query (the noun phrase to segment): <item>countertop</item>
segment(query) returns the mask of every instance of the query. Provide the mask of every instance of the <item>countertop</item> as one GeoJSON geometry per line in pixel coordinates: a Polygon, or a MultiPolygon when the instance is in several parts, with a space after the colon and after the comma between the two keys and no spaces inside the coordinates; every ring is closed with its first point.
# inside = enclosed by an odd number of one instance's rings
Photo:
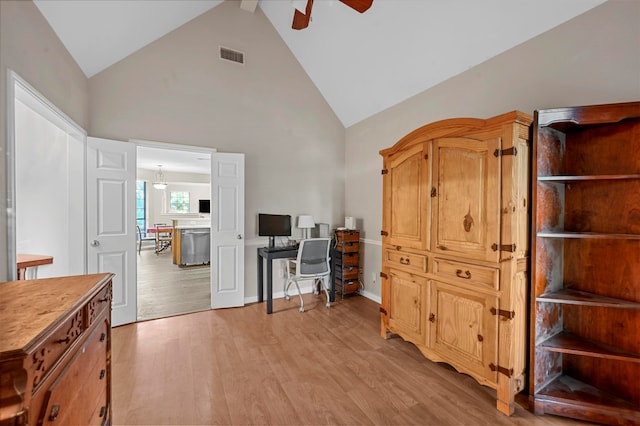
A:
{"type": "Polygon", "coordinates": [[[175,227],[176,230],[195,229],[210,229],[210,225],[179,225],[175,227]]]}

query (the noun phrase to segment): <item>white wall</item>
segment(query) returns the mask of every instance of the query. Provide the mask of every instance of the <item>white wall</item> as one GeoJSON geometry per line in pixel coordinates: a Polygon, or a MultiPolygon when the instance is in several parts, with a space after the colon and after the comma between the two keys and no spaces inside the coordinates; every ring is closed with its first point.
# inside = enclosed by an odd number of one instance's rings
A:
{"type": "Polygon", "coordinates": [[[84,155],[83,140],[71,137],[66,132],[47,120],[20,101],[16,101],[15,114],[16,118],[15,163],[16,189],[16,252],[24,254],[37,254],[54,256],[53,264],[38,267],[38,278],[81,274],[85,272],[84,203],[84,155]]]}
{"type": "MultiPolygon", "coordinates": [[[[88,102],[88,81],[80,69],[37,8],[31,1],[11,0],[0,0],[0,130],[0,155],[6,159],[7,135],[7,98],[6,81],[9,68],[17,73],[83,128],[87,128],[89,119],[88,102]]],[[[7,266],[13,269],[15,265],[7,265],[9,239],[7,230],[9,218],[13,213],[7,209],[8,190],[7,185],[7,162],[3,160],[0,164],[0,226],[0,282],[6,280],[8,276],[7,266]]]]}
{"type": "Polygon", "coordinates": [[[196,147],[213,148],[220,152],[245,153],[245,297],[257,297],[257,247],[266,245],[266,240],[257,236],[257,214],[263,212],[296,215],[308,213],[321,223],[342,224],[344,215],[344,128],[313,83],[260,9],[251,14],[239,8],[237,2],[228,0],[89,79],[91,123],[89,133],[96,136],[120,140],[169,141],[196,147]],[[218,59],[218,45],[245,52],[244,66],[218,59]]]}
{"type": "Polygon", "coordinates": [[[466,117],[487,118],[513,110],[520,110],[532,115],[536,109],[566,106],[635,101],[640,100],[640,1],[610,0],[602,5],[438,85],[347,129],[346,140],[346,214],[356,217],[365,242],[363,249],[365,290],[371,292],[376,298],[380,296],[379,274],[381,265],[382,187],[380,150],[392,146],[406,134],[423,125],[445,118],[466,117]]]}
{"type": "Polygon", "coordinates": [[[210,175],[198,173],[184,173],[164,171],[164,179],[168,184],[166,189],[162,190],[155,189],[153,186],[156,171],[144,169],[137,169],[137,180],[143,180],[147,182],[147,226],[151,226],[156,223],[172,223],[172,219],[180,219],[185,217],[185,215],[171,213],[169,207],[170,191],[185,191],[190,193],[190,211],[188,217],[199,217],[203,219],[209,219],[210,215],[198,213],[199,204],[197,200],[204,199],[210,199],[211,195],[210,179],[210,175]]]}

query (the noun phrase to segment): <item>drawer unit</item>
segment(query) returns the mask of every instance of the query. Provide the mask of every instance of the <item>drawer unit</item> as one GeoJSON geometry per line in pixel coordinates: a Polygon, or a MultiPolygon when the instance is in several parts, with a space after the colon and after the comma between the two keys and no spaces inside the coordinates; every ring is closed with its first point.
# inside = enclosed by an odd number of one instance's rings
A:
{"type": "Polygon", "coordinates": [[[112,273],[97,274],[6,282],[0,286],[0,299],[4,302],[0,313],[0,373],[0,425],[9,424],[45,425],[52,424],[111,425],[111,377],[110,358],[112,273]]]}
{"type": "Polygon", "coordinates": [[[359,289],[361,285],[359,278],[359,230],[336,230],[334,236],[335,239],[331,255],[332,259],[332,282],[334,283],[336,291],[340,293],[343,298],[345,294],[356,293],[359,289]]]}

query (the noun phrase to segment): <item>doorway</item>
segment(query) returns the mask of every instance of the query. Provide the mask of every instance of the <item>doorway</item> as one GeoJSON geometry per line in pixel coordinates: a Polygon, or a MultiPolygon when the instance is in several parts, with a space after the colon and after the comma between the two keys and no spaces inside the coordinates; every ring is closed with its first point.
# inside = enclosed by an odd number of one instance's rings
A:
{"type": "MultiPolygon", "coordinates": [[[[46,215],[55,216],[52,228],[67,230],[48,240],[52,249],[60,247],[64,248],[52,263],[63,268],[47,275],[43,267],[37,278],[106,272],[115,272],[112,308],[112,327],[136,321],[136,270],[135,193],[137,141],[122,142],[88,137],[85,131],[11,70],[7,71],[7,217],[7,253],[8,279],[17,279],[16,262],[18,209],[16,200],[31,198],[36,200],[33,206],[19,208],[23,212],[27,209],[46,209],[46,215]],[[59,139],[68,145],[59,148],[67,155],[63,160],[40,167],[37,181],[24,185],[16,185],[16,176],[22,173],[29,179],[32,163],[17,163],[16,158],[16,125],[25,126],[16,121],[16,104],[24,91],[27,100],[35,105],[34,111],[60,132],[59,139]],[[57,172],[66,171],[66,179],[60,180],[54,191],[58,198],[43,205],[41,183],[57,172]],[[52,211],[59,206],[67,209],[62,213],[52,211]]],[[[218,200],[212,208],[216,225],[210,228],[211,235],[210,258],[216,274],[210,274],[210,298],[208,308],[224,308],[244,305],[244,154],[219,153],[209,149],[210,179],[210,200],[218,200]]],[[[49,137],[38,136],[32,140],[38,143],[32,147],[34,151],[45,152],[53,147],[49,137]]],[[[39,225],[38,221],[47,220],[40,217],[26,222],[26,229],[39,225]]],[[[31,250],[34,246],[25,245],[20,236],[20,247],[31,250]]],[[[177,145],[178,150],[189,150],[188,146],[177,145]]],[[[205,152],[206,148],[198,148],[198,152],[205,152]]]]}
{"type": "MultiPolygon", "coordinates": [[[[137,177],[136,220],[140,229],[137,263],[137,320],[143,321],[211,309],[211,266],[209,261],[185,259],[179,247],[175,247],[174,240],[185,246],[190,243],[176,235],[195,229],[208,234],[210,226],[210,213],[201,209],[201,201],[210,201],[211,185],[211,152],[199,151],[195,148],[156,143],[138,142],[137,155],[137,177]],[[159,224],[174,226],[171,244],[157,251],[155,227],[159,224]],[[179,196],[180,203],[171,203],[174,196],[179,196]],[[157,185],[161,179],[163,185],[157,185]]],[[[200,244],[198,249],[204,251],[200,244]]]]}

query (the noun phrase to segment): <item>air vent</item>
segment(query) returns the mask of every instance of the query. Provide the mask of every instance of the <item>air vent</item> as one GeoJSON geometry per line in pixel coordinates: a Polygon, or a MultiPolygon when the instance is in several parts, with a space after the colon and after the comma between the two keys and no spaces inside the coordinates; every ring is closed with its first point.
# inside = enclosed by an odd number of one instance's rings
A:
{"type": "Polygon", "coordinates": [[[242,64],[244,64],[244,53],[237,51],[232,50],[224,47],[220,47],[220,58],[226,60],[242,64]]]}

